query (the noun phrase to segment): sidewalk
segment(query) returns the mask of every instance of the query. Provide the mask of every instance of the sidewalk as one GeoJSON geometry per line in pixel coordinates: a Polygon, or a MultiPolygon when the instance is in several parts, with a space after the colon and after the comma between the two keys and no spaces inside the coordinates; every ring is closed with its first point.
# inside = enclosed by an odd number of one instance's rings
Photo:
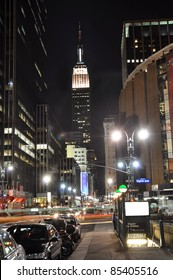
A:
{"type": "Polygon", "coordinates": [[[173,253],[165,249],[160,249],[159,247],[137,248],[133,248],[127,249],[123,247],[118,237],[114,231],[112,222],[109,221],[105,223],[98,223],[95,227],[94,231],[85,233],[82,235],[82,239],[78,246],[69,258],[69,260],[173,260],[173,253]]]}

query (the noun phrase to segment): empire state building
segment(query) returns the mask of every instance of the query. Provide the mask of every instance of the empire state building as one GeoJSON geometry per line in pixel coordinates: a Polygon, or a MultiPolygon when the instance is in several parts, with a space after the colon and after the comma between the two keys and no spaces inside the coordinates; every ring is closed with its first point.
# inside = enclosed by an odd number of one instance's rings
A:
{"type": "Polygon", "coordinates": [[[77,62],[75,66],[73,67],[72,82],[72,127],[74,132],[78,132],[81,133],[82,137],[82,141],[81,145],[86,148],[89,149],[91,140],[91,134],[90,129],[91,131],[90,116],[90,87],[88,71],[83,59],[83,46],[81,42],[81,31],[80,22],[79,24],[78,42],[77,51],[77,62]]]}

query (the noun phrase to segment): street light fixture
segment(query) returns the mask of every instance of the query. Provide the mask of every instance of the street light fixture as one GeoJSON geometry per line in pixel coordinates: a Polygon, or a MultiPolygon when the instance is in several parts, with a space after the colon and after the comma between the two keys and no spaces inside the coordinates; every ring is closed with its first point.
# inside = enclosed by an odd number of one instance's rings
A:
{"type": "Polygon", "coordinates": [[[66,187],[65,183],[62,182],[60,185],[60,194],[61,204],[64,205],[65,201],[65,191],[66,187]]]}
{"type": "Polygon", "coordinates": [[[137,169],[140,165],[139,161],[134,159],[133,157],[127,164],[127,162],[123,160],[124,161],[119,161],[117,164],[118,168],[123,169],[125,167],[126,174],[128,175],[128,187],[129,189],[131,184],[132,178],[132,174],[134,171],[134,169],[137,169]]]}
{"type": "Polygon", "coordinates": [[[64,191],[66,187],[64,183],[62,183],[61,186],[60,186],[63,191],[64,191]]]}
{"type": "Polygon", "coordinates": [[[125,130],[115,130],[112,134],[112,139],[113,141],[117,141],[121,140],[122,136],[122,133],[124,133],[126,137],[127,143],[127,149],[129,156],[133,156],[134,154],[134,135],[137,134],[138,138],[141,140],[145,140],[149,137],[149,133],[147,129],[141,128],[143,129],[135,130],[134,130],[130,138],[125,130]]]}
{"type": "Polygon", "coordinates": [[[112,188],[113,179],[112,178],[108,178],[108,183],[107,196],[107,200],[108,198],[109,193],[110,195],[110,204],[111,202],[111,186],[112,188]]]}
{"type": "Polygon", "coordinates": [[[48,192],[48,184],[49,184],[51,180],[51,176],[49,175],[45,175],[43,178],[43,182],[45,183],[46,187],[46,205],[47,209],[49,207],[51,207],[51,194],[52,193],[48,192]]]}
{"type": "MultiPolygon", "coordinates": [[[[115,141],[119,141],[122,137],[123,133],[125,134],[126,138],[127,145],[128,159],[128,165],[126,162],[126,170],[128,177],[128,187],[130,188],[131,183],[132,179],[132,175],[133,167],[137,167],[139,166],[139,162],[134,158],[134,149],[135,151],[134,142],[134,137],[136,133],[137,135],[140,140],[144,140],[148,138],[149,134],[148,130],[143,128],[142,129],[136,130],[134,130],[130,138],[129,136],[125,130],[115,130],[112,134],[112,140],[115,141]]],[[[119,167],[121,168],[123,163],[119,163],[119,167]]]]}

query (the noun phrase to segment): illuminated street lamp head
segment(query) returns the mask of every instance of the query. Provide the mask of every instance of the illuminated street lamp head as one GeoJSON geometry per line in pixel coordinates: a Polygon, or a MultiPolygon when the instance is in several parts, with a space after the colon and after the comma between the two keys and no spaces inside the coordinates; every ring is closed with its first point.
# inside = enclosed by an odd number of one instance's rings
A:
{"type": "Polygon", "coordinates": [[[138,168],[140,165],[140,164],[138,160],[134,160],[133,162],[132,160],[132,165],[134,168],[138,168]]]}
{"type": "Polygon", "coordinates": [[[49,175],[45,175],[43,178],[43,182],[46,184],[47,184],[51,181],[51,177],[49,175]]]}
{"type": "Polygon", "coordinates": [[[110,186],[113,182],[113,179],[112,178],[108,178],[108,183],[110,186]]]}
{"type": "Polygon", "coordinates": [[[149,133],[148,130],[143,128],[144,129],[141,129],[137,132],[138,136],[138,137],[140,140],[144,140],[148,138],[149,137],[149,133]]]}
{"type": "Polygon", "coordinates": [[[122,134],[121,131],[117,130],[115,130],[112,134],[112,140],[114,141],[118,141],[122,138],[122,134]]]}
{"type": "Polygon", "coordinates": [[[13,169],[13,166],[11,165],[10,165],[6,168],[10,171],[14,170],[13,169]]]}
{"type": "Polygon", "coordinates": [[[117,164],[118,167],[121,168],[125,167],[126,163],[122,161],[119,161],[117,164]]]}
{"type": "Polygon", "coordinates": [[[61,189],[65,189],[65,187],[66,187],[64,183],[61,184],[61,189]]]}

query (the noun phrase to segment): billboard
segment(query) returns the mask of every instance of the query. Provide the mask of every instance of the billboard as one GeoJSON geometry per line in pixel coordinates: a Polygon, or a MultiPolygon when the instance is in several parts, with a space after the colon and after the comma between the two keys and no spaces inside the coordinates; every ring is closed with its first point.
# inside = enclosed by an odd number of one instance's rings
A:
{"type": "Polygon", "coordinates": [[[80,175],[80,184],[81,194],[84,195],[88,195],[88,173],[86,172],[81,172],[80,175]]]}

